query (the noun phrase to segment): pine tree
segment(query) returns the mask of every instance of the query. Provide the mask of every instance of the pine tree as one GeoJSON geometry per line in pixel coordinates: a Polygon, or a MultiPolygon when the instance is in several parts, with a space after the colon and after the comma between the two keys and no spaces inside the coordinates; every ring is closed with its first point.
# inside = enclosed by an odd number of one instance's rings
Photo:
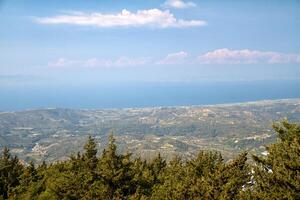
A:
{"type": "Polygon", "coordinates": [[[104,184],[108,186],[109,196],[115,198],[117,197],[122,198],[126,196],[135,192],[135,187],[133,184],[133,178],[132,163],[130,159],[132,154],[120,155],[117,154],[117,148],[115,144],[115,139],[112,134],[109,138],[108,148],[104,150],[98,166],[98,172],[104,184]]]}
{"type": "Polygon", "coordinates": [[[159,176],[165,169],[166,165],[166,161],[162,158],[160,153],[158,153],[157,157],[154,158],[150,164],[150,169],[152,170],[154,177],[154,184],[158,183],[160,182],[159,177],[159,176]]]}
{"type": "Polygon", "coordinates": [[[216,191],[219,186],[218,181],[217,175],[224,166],[223,158],[219,152],[209,151],[200,151],[196,157],[196,158],[189,161],[188,160],[186,168],[188,175],[187,184],[189,189],[188,193],[189,195],[189,199],[198,199],[196,198],[205,199],[217,199],[218,197],[215,191],[216,191]]]}
{"type": "Polygon", "coordinates": [[[277,132],[279,140],[278,142],[267,147],[268,154],[266,157],[260,156],[253,156],[257,166],[255,168],[254,190],[252,195],[256,198],[261,199],[300,199],[300,124],[294,124],[284,121],[280,123],[274,124],[274,130],[277,132]]]}
{"type": "Polygon", "coordinates": [[[187,178],[187,171],[180,158],[176,156],[170,162],[165,169],[161,175],[161,183],[157,183],[154,185],[154,189],[152,193],[151,199],[172,199],[177,200],[188,199],[189,195],[188,192],[189,188],[189,184],[187,178]]]}
{"type": "Polygon", "coordinates": [[[152,191],[154,184],[154,176],[153,172],[150,167],[145,160],[143,160],[139,157],[133,161],[133,163],[132,168],[134,176],[133,178],[133,182],[136,187],[136,191],[133,197],[133,199],[140,199],[147,196],[151,196],[152,191]]]}
{"type": "Polygon", "coordinates": [[[177,156],[168,163],[159,153],[152,161],[148,162],[140,158],[132,159],[130,154],[118,154],[114,137],[110,136],[108,146],[98,159],[95,140],[90,136],[85,146],[85,151],[83,155],[71,156],[70,160],[48,165],[44,163],[36,168],[32,161],[26,168],[19,164],[18,158],[10,155],[9,150],[5,148],[0,159],[0,199],[27,200],[35,199],[39,200],[72,199],[91,199],[95,200],[128,199],[134,200],[139,199],[206,199],[217,199],[221,200],[242,199],[300,199],[300,124],[292,124],[285,121],[274,126],[279,138],[278,142],[267,147],[269,156],[254,156],[255,164],[250,166],[247,162],[247,152],[242,153],[234,159],[225,163],[220,153],[209,151],[200,151],[196,157],[185,162],[177,156]],[[254,173],[249,172],[252,167],[254,173]]]}
{"type": "Polygon", "coordinates": [[[84,146],[85,153],[83,154],[83,158],[85,159],[87,167],[91,170],[93,171],[96,168],[98,160],[97,157],[97,152],[95,139],[90,136],[89,136],[88,140],[84,146]]]}
{"type": "Polygon", "coordinates": [[[9,196],[13,188],[17,186],[19,184],[20,174],[21,176],[23,170],[23,166],[20,164],[19,160],[16,156],[12,157],[7,147],[6,146],[3,150],[2,155],[0,159],[0,195],[3,199],[7,199],[9,196]]]}
{"type": "Polygon", "coordinates": [[[249,185],[251,177],[251,169],[248,163],[247,162],[247,154],[248,153],[244,152],[240,154],[239,155],[239,156],[225,165],[219,172],[215,173],[216,174],[215,178],[218,185],[216,188],[218,189],[214,192],[216,192],[218,197],[218,199],[227,200],[240,199],[242,190],[249,185]]]}

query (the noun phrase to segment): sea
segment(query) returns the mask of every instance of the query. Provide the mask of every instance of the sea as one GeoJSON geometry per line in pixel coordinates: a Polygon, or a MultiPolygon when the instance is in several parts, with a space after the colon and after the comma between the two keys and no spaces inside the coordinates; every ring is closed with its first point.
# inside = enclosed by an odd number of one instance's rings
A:
{"type": "Polygon", "coordinates": [[[204,105],[208,105],[245,102],[252,101],[296,98],[300,98],[300,80],[266,80],[262,81],[210,81],[188,82],[131,82],[82,85],[70,86],[66,85],[62,86],[13,86],[9,87],[0,86],[0,111],[15,111],[29,109],[52,108],[96,109],[127,108],[137,108],[146,107],[204,105]]]}

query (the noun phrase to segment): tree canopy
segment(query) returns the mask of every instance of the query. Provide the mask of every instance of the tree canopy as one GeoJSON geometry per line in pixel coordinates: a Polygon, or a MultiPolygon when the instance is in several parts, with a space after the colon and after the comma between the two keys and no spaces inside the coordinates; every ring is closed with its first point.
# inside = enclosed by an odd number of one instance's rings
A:
{"type": "Polygon", "coordinates": [[[118,155],[114,137],[110,136],[107,148],[98,156],[97,151],[97,142],[93,137],[89,137],[84,147],[84,152],[73,155],[68,160],[56,163],[36,165],[32,162],[26,165],[21,164],[17,157],[11,155],[8,148],[4,148],[0,160],[0,199],[23,199],[49,200],[64,199],[68,200],[85,199],[174,199],[218,199],[223,200],[228,199],[300,199],[300,125],[284,121],[273,126],[278,135],[278,141],[274,144],[267,146],[268,156],[254,156],[249,163],[247,151],[240,153],[235,159],[225,162],[220,153],[213,151],[200,151],[196,157],[184,160],[176,155],[169,163],[159,154],[150,161],[146,161],[139,157],[132,157],[130,153],[118,155]]]}

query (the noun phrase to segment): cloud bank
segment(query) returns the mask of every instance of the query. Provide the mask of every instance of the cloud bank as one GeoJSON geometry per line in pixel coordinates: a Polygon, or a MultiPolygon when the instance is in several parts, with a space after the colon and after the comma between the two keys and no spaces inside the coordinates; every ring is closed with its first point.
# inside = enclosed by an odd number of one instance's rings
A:
{"type": "Polygon", "coordinates": [[[201,65],[205,64],[212,65],[232,64],[236,65],[255,64],[300,64],[300,54],[289,54],[277,52],[269,51],[262,51],[245,49],[239,50],[232,50],[225,48],[207,52],[196,57],[190,56],[187,52],[183,51],[178,52],[174,53],[170,53],[161,59],[153,59],[150,57],[145,57],[131,58],[124,56],[122,56],[116,59],[108,59],[92,58],[84,60],[75,60],[63,58],[64,57],[60,58],[54,62],[50,62],[48,65],[52,67],[74,67],[97,68],[112,68],[125,67],[150,65],[201,65]]]}
{"type": "Polygon", "coordinates": [[[225,48],[221,48],[223,49],[219,49],[212,51],[208,52],[198,57],[198,63],[205,64],[252,64],[265,63],[269,64],[290,63],[300,63],[300,54],[286,54],[278,52],[266,51],[251,50],[247,49],[237,50],[232,50],[225,48]]]}
{"type": "Polygon", "coordinates": [[[188,53],[183,51],[182,51],[175,53],[171,53],[166,56],[166,57],[161,60],[157,62],[157,64],[164,65],[178,64],[182,64],[186,62],[186,58],[188,57],[188,53]]]}
{"type": "Polygon", "coordinates": [[[48,66],[53,67],[80,67],[101,68],[108,68],[121,67],[140,66],[149,63],[150,58],[131,58],[124,56],[122,56],[114,60],[110,59],[106,59],[92,58],[84,60],[75,60],[64,58],[59,58],[57,61],[48,63],[48,66]]]}
{"type": "Polygon", "coordinates": [[[50,17],[44,17],[36,18],[36,21],[41,24],[65,24],[81,26],[93,26],[102,28],[117,27],[143,27],[168,28],[178,28],[191,27],[202,26],[206,24],[206,22],[202,20],[191,20],[177,19],[171,12],[167,10],[163,11],[158,9],[139,10],[135,13],[129,11],[124,9],[119,13],[108,14],[98,13],[100,12],[89,13],[75,12],[71,14],[58,15],[50,17]]]}
{"type": "Polygon", "coordinates": [[[196,4],[193,2],[185,2],[181,0],[168,0],[162,5],[165,7],[179,9],[184,9],[189,8],[196,7],[196,4]]]}

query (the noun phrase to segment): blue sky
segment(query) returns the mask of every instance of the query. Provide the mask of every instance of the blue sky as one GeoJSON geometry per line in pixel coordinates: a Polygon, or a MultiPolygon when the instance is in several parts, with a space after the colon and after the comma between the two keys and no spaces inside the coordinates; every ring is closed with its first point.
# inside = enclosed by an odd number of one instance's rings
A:
{"type": "Polygon", "coordinates": [[[48,1],[18,0],[0,0],[0,83],[6,87],[19,84],[48,85],[56,83],[60,85],[92,84],[130,82],[189,82],[207,80],[213,81],[228,80],[275,80],[300,79],[300,1],[280,1],[254,0],[250,1],[182,0],[137,0],[133,1],[121,0],[54,0],[48,1]]]}

